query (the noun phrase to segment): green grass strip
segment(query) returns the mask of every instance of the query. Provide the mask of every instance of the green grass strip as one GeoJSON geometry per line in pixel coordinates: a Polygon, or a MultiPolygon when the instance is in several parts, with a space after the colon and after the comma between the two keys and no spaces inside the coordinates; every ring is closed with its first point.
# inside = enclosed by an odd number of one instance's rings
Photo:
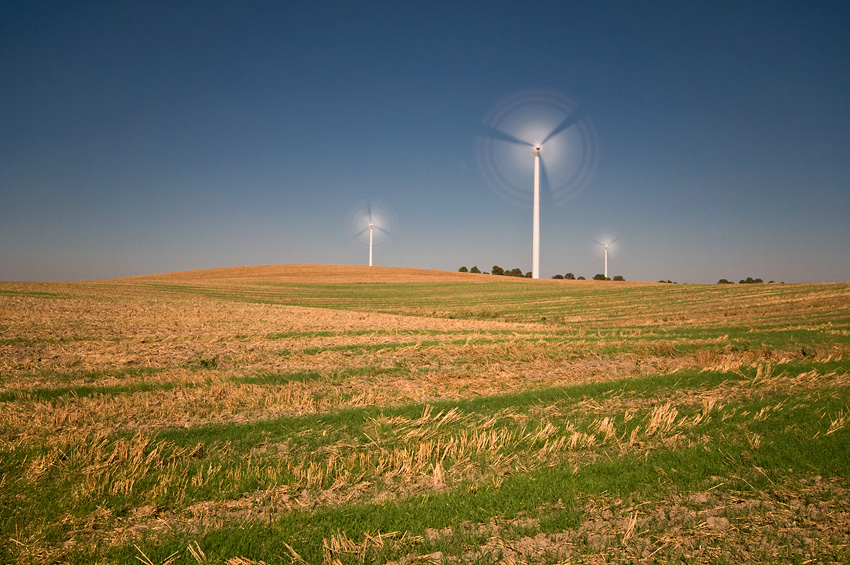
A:
{"type": "MultiPolygon", "coordinates": [[[[756,453],[752,462],[731,460],[724,450],[714,447],[659,451],[646,455],[627,455],[604,458],[583,467],[576,473],[568,466],[557,466],[508,477],[498,486],[490,484],[405,498],[385,504],[346,504],[310,512],[293,511],[282,514],[271,525],[249,524],[217,528],[200,537],[178,535],[163,544],[152,540],[139,546],[153,559],[163,559],[175,552],[185,555],[189,541],[196,540],[210,559],[223,561],[229,558],[244,556],[269,562],[289,562],[287,543],[308,562],[315,563],[322,561],[322,540],[342,532],[355,541],[362,541],[364,533],[403,532],[421,536],[426,528],[440,529],[449,527],[458,530],[463,522],[481,523],[493,519],[510,520],[521,515],[540,518],[542,531],[563,531],[577,528],[585,518],[582,509],[588,501],[601,495],[653,501],[665,498],[672,492],[685,493],[712,488],[708,476],[737,477],[718,491],[759,489],[770,490],[771,482],[781,475],[838,477],[846,481],[850,474],[850,458],[834,456],[850,452],[850,429],[845,428],[837,433],[802,442],[791,432],[779,434],[772,446],[756,453]],[[756,470],[754,465],[773,470],[771,479],[756,470]]],[[[128,563],[137,555],[132,547],[107,553],[109,558],[128,563]]],[[[423,554],[441,548],[439,543],[420,542],[403,550],[423,554]]],[[[388,552],[381,559],[401,557],[388,552]]]]}

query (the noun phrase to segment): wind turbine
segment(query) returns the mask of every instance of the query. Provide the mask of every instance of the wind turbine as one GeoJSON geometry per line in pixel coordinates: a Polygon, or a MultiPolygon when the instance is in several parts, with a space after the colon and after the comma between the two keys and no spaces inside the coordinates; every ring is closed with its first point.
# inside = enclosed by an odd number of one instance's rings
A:
{"type": "Polygon", "coordinates": [[[612,259],[618,257],[622,250],[622,242],[620,236],[610,230],[602,230],[594,235],[592,239],[589,243],[589,251],[598,257],[601,249],[604,265],[604,275],[607,280],[608,277],[608,267],[609,251],[612,259]]]}
{"type": "Polygon", "coordinates": [[[506,99],[499,104],[485,117],[478,145],[478,162],[483,174],[491,184],[513,199],[519,201],[526,201],[528,181],[527,154],[516,149],[531,148],[533,157],[532,278],[540,278],[540,237],[541,173],[554,199],[569,197],[580,189],[588,180],[595,166],[595,133],[589,119],[574,102],[557,93],[539,90],[527,90],[506,99]],[[543,152],[548,156],[545,163],[540,163],[543,152]]]}
{"type": "Polygon", "coordinates": [[[373,248],[385,246],[397,230],[397,221],[391,210],[384,204],[374,201],[365,201],[357,204],[348,213],[346,224],[350,239],[359,246],[368,246],[369,255],[368,266],[373,267],[373,248]]]}

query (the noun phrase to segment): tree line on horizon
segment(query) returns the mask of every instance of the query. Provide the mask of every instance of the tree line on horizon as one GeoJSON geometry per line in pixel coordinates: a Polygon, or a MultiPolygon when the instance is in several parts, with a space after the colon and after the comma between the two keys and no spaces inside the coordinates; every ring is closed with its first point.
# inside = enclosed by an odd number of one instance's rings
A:
{"type": "MultiPolygon", "coordinates": [[[[491,274],[499,276],[509,276],[531,278],[533,273],[530,271],[524,273],[521,269],[517,268],[506,270],[495,264],[489,272],[485,271],[483,272],[476,266],[469,268],[463,266],[458,269],[459,272],[466,272],[480,274],[491,274]]],[[[559,274],[552,276],[552,279],[565,280],[587,280],[582,276],[576,277],[572,272],[563,275],[559,274]]],[[[622,275],[618,275],[612,278],[607,277],[603,274],[596,274],[592,280],[624,281],[626,280],[622,275]]]]}
{"type": "MultiPolygon", "coordinates": [[[[741,279],[738,284],[752,284],[765,283],[761,278],[756,278],[748,277],[745,279],[741,279]]],[[[717,285],[718,284],[734,284],[734,282],[723,278],[718,281],[717,285]]],[[[768,283],[775,283],[772,280],[768,283]]]]}
{"type": "MultiPolygon", "coordinates": [[[[509,276],[531,278],[533,273],[530,271],[523,273],[522,269],[516,268],[507,270],[495,264],[490,272],[482,271],[476,266],[469,268],[463,266],[458,269],[459,272],[503,276],[509,276]]],[[[587,280],[582,276],[576,277],[573,273],[569,272],[563,275],[557,274],[551,277],[552,279],[563,280],[587,280]]],[[[596,274],[591,280],[606,281],[623,281],[627,280],[621,275],[617,275],[612,278],[607,277],[603,274],[596,274]]],[[[746,279],[741,279],[738,284],[752,284],[765,283],[761,278],[747,277],[746,279]]],[[[717,284],[734,284],[734,282],[722,277],[717,284]]],[[[662,283],[679,284],[670,280],[659,280],[658,282],[662,283]]],[[[775,283],[772,280],[768,283],[775,283]]]]}

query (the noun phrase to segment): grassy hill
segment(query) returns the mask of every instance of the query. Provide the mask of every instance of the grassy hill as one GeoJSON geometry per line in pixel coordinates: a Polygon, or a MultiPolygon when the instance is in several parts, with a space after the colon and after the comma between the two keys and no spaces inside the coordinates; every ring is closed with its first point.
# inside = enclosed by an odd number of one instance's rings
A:
{"type": "Polygon", "coordinates": [[[0,562],[18,563],[66,562],[221,563],[444,563],[656,561],[711,562],[848,562],[850,431],[850,284],[683,285],[522,279],[408,269],[288,265],[198,271],[90,282],[0,284],[0,562]]]}

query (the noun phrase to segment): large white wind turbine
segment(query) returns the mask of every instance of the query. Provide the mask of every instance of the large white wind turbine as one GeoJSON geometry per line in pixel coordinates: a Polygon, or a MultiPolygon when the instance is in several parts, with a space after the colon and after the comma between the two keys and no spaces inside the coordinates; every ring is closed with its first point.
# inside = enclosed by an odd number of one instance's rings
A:
{"type": "Polygon", "coordinates": [[[527,147],[533,151],[532,278],[540,278],[540,247],[541,165],[543,179],[555,200],[574,194],[588,179],[595,165],[595,135],[591,124],[572,101],[554,92],[536,90],[522,92],[502,102],[486,117],[478,146],[478,163],[489,182],[516,200],[525,200],[528,185],[527,152],[527,147]],[[547,157],[545,162],[540,162],[544,153],[547,157]]]}
{"type": "Polygon", "coordinates": [[[392,235],[396,232],[397,226],[396,218],[390,209],[382,203],[371,201],[366,201],[358,204],[352,208],[347,217],[346,224],[351,240],[361,246],[368,246],[368,265],[373,267],[373,248],[386,245],[392,235]]]}

